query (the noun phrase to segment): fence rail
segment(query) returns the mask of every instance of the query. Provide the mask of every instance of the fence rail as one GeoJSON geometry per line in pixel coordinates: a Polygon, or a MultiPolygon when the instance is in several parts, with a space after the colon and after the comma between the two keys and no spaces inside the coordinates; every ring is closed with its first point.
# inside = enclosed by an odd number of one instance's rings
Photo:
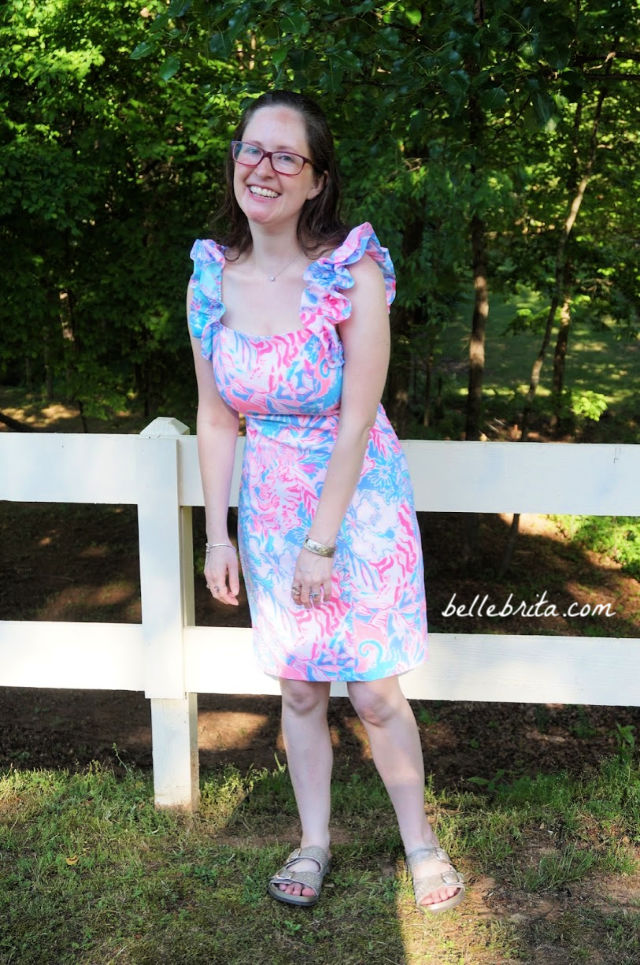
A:
{"type": "MultiPolygon", "coordinates": [[[[157,806],[198,807],[197,692],[277,694],[277,682],[261,673],[252,659],[250,629],[195,627],[191,507],[203,504],[195,440],[176,419],[157,419],[139,435],[0,434],[0,499],[19,502],[44,502],[134,504],[138,506],[142,624],[0,621],[0,686],[143,690],[151,702],[155,795],[157,806]]],[[[640,516],[640,446],[404,441],[418,510],[485,513],[516,512],[640,516]]],[[[640,705],[640,638],[581,638],[561,636],[432,633],[429,661],[402,678],[403,691],[411,698],[431,699],[640,705]]],[[[242,446],[240,439],[232,488],[232,504],[237,504],[242,446]]],[[[334,695],[346,695],[344,683],[332,685],[334,695]]]]}

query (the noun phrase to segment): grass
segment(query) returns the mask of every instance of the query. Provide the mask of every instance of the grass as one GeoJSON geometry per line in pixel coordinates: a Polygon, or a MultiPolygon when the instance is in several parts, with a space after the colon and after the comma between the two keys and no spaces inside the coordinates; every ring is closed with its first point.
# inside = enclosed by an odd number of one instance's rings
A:
{"type": "Polygon", "coordinates": [[[621,565],[623,571],[640,580],[640,518],[624,516],[576,516],[560,515],[550,517],[555,520],[566,537],[577,545],[606,555],[621,565]]]}
{"type": "MultiPolygon", "coordinates": [[[[637,336],[621,337],[618,325],[595,322],[584,313],[574,318],[569,339],[565,373],[565,399],[563,409],[563,424],[573,438],[585,441],[634,443],[638,441],[637,396],[639,384],[637,358],[640,352],[640,342],[637,336]]],[[[516,331],[508,330],[516,315],[545,313],[547,301],[536,292],[521,285],[518,292],[506,297],[492,294],[486,336],[483,388],[484,430],[489,438],[504,438],[508,427],[520,424],[524,398],[528,389],[532,366],[540,348],[542,332],[522,325],[516,331]]],[[[462,299],[438,336],[432,379],[433,386],[441,384],[443,412],[441,418],[425,430],[420,420],[411,426],[410,437],[463,438],[468,376],[468,347],[472,307],[470,299],[462,299]]],[[[545,425],[551,412],[550,400],[554,345],[557,332],[556,328],[543,365],[534,411],[534,422],[545,425]]]]}
{"type": "Polygon", "coordinates": [[[474,792],[435,793],[429,784],[424,795],[428,814],[470,884],[469,897],[459,910],[443,916],[424,916],[415,909],[390,806],[376,776],[364,766],[336,776],[333,803],[336,838],[333,867],[320,903],[311,911],[276,904],[266,897],[265,885],[295,836],[295,807],[285,767],[244,773],[228,767],[203,776],[201,812],[196,816],[154,811],[150,775],[140,769],[91,766],[83,772],[7,770],[0,777],[0,961],[5,965],[47,963],[154,965],[172,963],[259,965],[312,962],[479,965],[538,961],[536,947],[549,946],[547,961],[635,963],[640,953],[640,897],[637,872],[640,843],[640,772],[634,747],[621,740],[619,753],[595,771],[577,778],[562,774],[522,777],[509,784],[500,779],[474,792]],[[616,898],[621,888],[628,891],[628,900],[616,898]],[[537,914],[542,901],[548,913],[537,914]]]}

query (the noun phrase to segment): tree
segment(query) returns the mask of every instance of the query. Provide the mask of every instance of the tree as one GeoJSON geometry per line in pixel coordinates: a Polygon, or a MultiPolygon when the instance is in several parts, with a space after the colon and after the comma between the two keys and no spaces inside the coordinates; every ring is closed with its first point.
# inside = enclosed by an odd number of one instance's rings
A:
{"type": "MultiPolygon", "coordinates": [[[[12,293],[1,311],[24,320],[3,344],[0,362],[6,377],[20,378],[26,359],[35,380],[47,372],[86,408],[100,396],[114,402],[136,391],[149,410],[181,389],[174,374],[185,346],[182,296],[189,265],[184,254],[221,192],[216,179],[235,119],[249,99],[270,86],[289,86],[319,96],[336,132],[346,188],[345,213],[351,222],[369,219],[392,252],[399,279],[399,296],[393,314],[393,354],[385,401],[401,434],[418,432],[435,418],[431,374],[438,357],[440,334],[464,292],[473,293],[466,438],[481,437],[484,336],[491,291],[513,291],[519,283],[551,295],[557,286],[558,223],[571,185],[578,187],[598,91],[604,90],[604,112],[589,183],[598,191],[584,191],[579,233],[572,229],[564,248],[558,303],[579,311],[588,297],[601,314],[621,308],[627,331],[633,327],[637,276],[623,255],[631,227],[629,213],[637,183],[637,136],[627,128],[639,106],[633,75],[638,12],[628,0],[605,9],[595,3],[560,0],[522,7],[511,0],[362,1],[346,7],[335,0],[220,0],[154,0],[145,7],[110,0],[97,10],[76,0],[16,0],[0,13],[0,106],[0,164],[7,189],[0,201],[0,231],[11,256],[0,270],[12,293]],[[621,176],[615,161],[622,156],[632,176],[621,176]],[[617,36],[616,58],[602,60],[617,36]]],[[[540,338],[550,317],[549,346],[558,308],[532,323],[532,337],[540,338]]],[[[557,349],[557,382],[562,385],[562,340],[557,349]]]]}
{"type": "Polygon", "coordinates": [[[151,73],[150,65],[132,61],[129,55],[142,28],[138,4],[111,2],[96,8],[76,0],[22,1],[4,8],[0,17],[0,100],[3,118],[0,130],[0,163],[5,189],[0,200],[0,229],[7,256],[0,268],[7,297],[3,305],[5,338],[2,353],[5,375],[15,379],[18,360],[26,359],[35,378],[44,373],[50,393],[56,383],[86,414],[122,406],[134,391],[147,408],[162,395],[162,386],[184,344],[184,292],[189,266],[185,255],[216,190],[208,178],[208,153],[222,135],[202,121],[199,87],[187,71],[170,87],[151,73]]]}

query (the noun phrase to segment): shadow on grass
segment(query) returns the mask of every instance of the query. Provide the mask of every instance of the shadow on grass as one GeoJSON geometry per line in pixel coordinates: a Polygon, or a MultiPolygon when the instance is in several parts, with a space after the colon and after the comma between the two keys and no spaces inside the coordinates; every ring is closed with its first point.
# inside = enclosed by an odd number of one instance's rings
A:
{"type": "Polygon", "coordinates": [[[568,797],[545,800],[531,792],[531,802],[469,795],[449,797],[427,790],[427,810],[434,821],[447,824],[444,840],[470,881],[468,899],[455,911],[443,916],[424,916],[415,909],[389,804],[372,775],[346,774],[334,784],[333,806],[339,831],[334,845],[334,862],[319,904],[309,911],[278,904],[267,897],[264,886],[289,848],[295,805],[284,769],[240,775],[236,768],[219,768],[203,776],[203,807],[197,819],[152,809],[150,776],[134,768],[103,769],[95,765],[81,773],[18,771],[0,774],[0,961],[39,965],[43,962],[146,965],[292,963],[402,965],[501,965],[525,961],[543,965],[585,961],[608,965],[636,965],[638,948],[638,876],[586,874],[550,889],[516,888],[514,871],[527,866],[542,840],[541,815],[558,840],[570,837],[581,850],[589,837],[601,854],[603,844],[595,834],[611,818],[619,829],[606,832],[615,843],[635,813],[631,807],[608,805],[602,819],[589,828],[611,780],[622,778],[624,769],[613,765],[588,788],[584,783],[565,781],[568,797]],[[581,827],[562,826],[571,813],[573,796],[580,798],[581,827]]]}

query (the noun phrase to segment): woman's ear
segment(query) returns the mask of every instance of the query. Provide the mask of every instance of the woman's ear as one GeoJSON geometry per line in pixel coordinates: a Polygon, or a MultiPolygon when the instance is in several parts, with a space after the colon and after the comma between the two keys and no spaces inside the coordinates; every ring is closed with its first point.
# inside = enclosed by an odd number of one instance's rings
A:
{"type": "Polygon", "coordinates": [[[327,181],[327,172],[325,172],[316,177],[315,181],[307,196],[307,200],[310,200],[318,196],[325,188],[327,181]]]}

